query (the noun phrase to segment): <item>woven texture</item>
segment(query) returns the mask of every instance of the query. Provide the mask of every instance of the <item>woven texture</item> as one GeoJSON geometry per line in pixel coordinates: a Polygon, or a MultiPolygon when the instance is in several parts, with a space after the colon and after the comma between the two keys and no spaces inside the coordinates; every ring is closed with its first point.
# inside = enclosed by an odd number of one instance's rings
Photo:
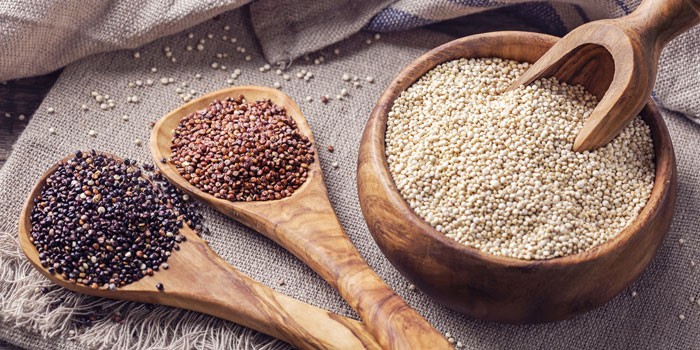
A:
{"type": "Polygon", "coordinates": [[[202,22],[222,12],[240,7],[249,0],[166,1],[153,1],[131,0],[122,1],[82,0],[53,1],[9,0],[0,2],[0,51],[5,53],[0,64],[0,80],[4,80],[48,73],[77,60],[95,53],[136,47],[166,35],[172,34],[202,22]]]}
{"type": "MultiPolygon", "coordinates": [[[[365,30],[387,32],[410,29],[450,19],[500,8],[509,7],[509,12],[518,14],[524,23],[532,24],[550,34],[562,36],[572,29],[591,20],[624,16],[636,8],[641,0],[573,0],[538,2],[519,0],[494,1],[490,0],[442,0],[432,1],[410,0],[397,0],[377,12],[379,5],[388,1],[375,1],[370,5],[362,1],[339,1],[319,2],[324,6],[319,6],[317,0],[306,0],[281,3],[276,0],[258,0],[251,5],[254,28],[260,40],[266,58],[272,62],[286,62],[306,52],[322,48],[338,39],[345,38],[356,32],[363,24],[365,30]],[[320,15],[318,8],[325,10],[320,15]]],[[[666,47],[662,55],[655,89],[661,105],[671,110],[679,111],[695,122],[700,122],[700,75],[695,70],[689,71],[686,67],[700,67],[700,25],[684,34],[666,47]]]]}
{"type": "MultiPolygon", "coordinates": [[[[133,48],[185,29],[223,12],[240,7],[251,0],[162,1],[124,0],[120,1],[82,0],[50,1],[10,0],[0,2],[0,51],[4,53],[0,65],[0,80],[4,80],[47,73],[92,54],[122,49],[133,48]]],[[[432,1],[410,0],[297,0],[293,1],[257,0],[250,7],[253,25],[266,59],[271,62],[289,62],[306,53],[317,50],[347,38],[362,29],[385,32],[410,29],[445,20],[504,7],[511,7],[513,11],[522,14],[523,21],[542,27],[550,34],[561,35],[582,23],[597,19],[624,16],[636,8],[640,0],[566,0],[543,2],[535,2],[524,0],[442,0],[432,1]]],[[[667,48],[662,56],[656,89],[662,106],[682,113],[696,122],[700,122],[700,75],[685,68],[700,66],[700,27],[691,30],[667,48]]]]}
{"type": "MultiPolygon", "coordinates": [[[[135,137],[147,141],[151,123],[181,103],[174,90],[185,80],[200,94],[227,86],[226,79],[235,67],[244,71],[235,83],[270,86],[281,82],[282,90],[298,101],[315,134],[330,198],[344,227],[369,264],[404,298],[442,332],[449,332],[470,349],[540,349],[544,348],[605,349],[692,349],[700,345],[700,305],[689,300],[700,296],[700,273],[690,262],[699,258],[700,233],[700,158],[695,150],[700,139],[700,128],[678,114],[664,112],[676,148],[679,170],[678,208],[670,234],[651,265],[630,288],[604,306],[568,321],[540,325],[514,326],[474,320],[440,306],[419,291],[410,291],[408,282],[390,265],[372,240],[360,212],[355,181],[357,153],[362,130],[376,99],[400,69],[420,54],[451,38],[420,29],[388,34],[368,45],[364,42],[372,36],[361,33],[327,49],[325,63],[314,66],[313,61],[297,60],[287,71],[293,77],[288,82],[272,71],[261,73],[257,69],[265,63],[245,10],[226,13],[219,21],[208,21],[194,28],[194,40],[183,34],[166,37],[139,49],[142,57],[136,60],[128,50],[93,56],[68,67],[18,141],[10,158],[0,172],[0,338],[28,349],[82,349],[87,348],[156,349],[287,349],[287,345],[228,322],[195,313],[163,307],[85,297],[54,287],[45,296],[34,289],[51,285],[23,259],[16,240],[18,215],[31,186],[51,164],[77,149],[96,149],[144,161],[151,161],[147,149],[134,144],[135,137]],[[94,90],[111,95],[117,102],[116,109],[101,112],[89,93],[94,90]],[[376,82],[357,89],[340,78],[344,72],[362,78],[373,75],[376,82]],[[208,39],[204,52],[187,52],[183,48],[212,32],[216,39],[208,39]],[[351,91],[346,101],[319,102],[320,94],[337,95],[343,87],[351,91]],[[155,79],[157,84],[149,87],[126,88],[128,81],[155,79]],[[96,315],[96,320],[91,327],[78,327],[76,321],[82,315],[96,315]],[[163,46],[171,46],[178,61],[175,65],[163,56],[163,46]],[[293,76],[303,68],[315,74],[308,83],[293,76]],[[209,67],[214,60],[227,65],[228,71],[214,70],[209,67]],[[175,77],[176,83],[164,86],[156,81],[162,77],[175,77]],[[238,44],[221,41],[221,34],[238,37],[238,44]],[[126,320],[117,324],[109,318],[117,310],[126,320]],[[126,96],[139,95],[139,104],[126,103],[126,96]],[[231,54],[225,59],[214,58],[219,51],[231,54]],[[324,150],[330,143],[336,148],[333,154],[324,150]],[[236,52],[235,46],[246,47],[246,54],[236,52]],[[89,105],[90,111],[79,110],[82,103],[89,105]],[[56,114],[46,114],[47,107],[54,107],[56,114]],[[232,26],[228,33],[221,29],[226,23],[232,26]],[[97,131],[96,137],[87,136],[90,129],[97,131]],[[120,118],[123,114],[131,117],[127,123],[120,118]],[[305,102],[305,96],[313,96],[314,102],[305,102]],[[48,133],[50,127],[56,128],[56,136],[48,133]],[[331,162],[339,162],[339,169],[332,168],[331,162]],[[252,61],[244,61],[244,55],[251,55],[252,61]],[[157,67],[158,73],[150,73],[150,67],[157,67]]],[[[239,270],[285,294],[350,317],[356,316],[332,288],[290,254],[258,234],[208,208],[203,208],[212,248],[239,270]]]]}

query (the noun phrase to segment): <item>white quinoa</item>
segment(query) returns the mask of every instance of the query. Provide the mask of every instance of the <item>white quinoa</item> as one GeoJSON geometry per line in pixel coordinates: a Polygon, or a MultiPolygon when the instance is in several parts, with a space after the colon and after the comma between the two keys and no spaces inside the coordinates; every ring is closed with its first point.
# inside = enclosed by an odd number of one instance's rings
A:
{"type": "Polygon", "coordinates": [[[442,64],[428,72],[398,97],[389,113],[386,136],[386,154],[391,174],[399,191],[416,213],[439,231],[461,243],[492,254],[522,259],[548,259],[583,252],[616,236],[637,216],[648,200],[653,186],[655,169],[652,140],[648,126],[638,117],[609,144],[594,151],[572,152],[573,140],[597,103],[596,98],[580,87],[560,83],[554,78],[542,79],[528,86],[504,94],[509,84],[527,69],[528,64],[499,59],[460,59],[442,64]]]}

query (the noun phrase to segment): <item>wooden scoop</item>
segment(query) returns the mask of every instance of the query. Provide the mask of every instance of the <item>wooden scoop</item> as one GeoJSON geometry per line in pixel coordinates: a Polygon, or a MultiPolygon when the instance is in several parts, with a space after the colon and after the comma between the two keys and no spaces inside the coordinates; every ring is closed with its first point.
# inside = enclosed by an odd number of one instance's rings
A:
{"type": "Polygon", "coordinates": [[[161,118],[154,126],[150,141],[150,148],[157,165],[167,179],[187,193],[211,206],[228,216],[259,232],[287,249],[315,271],[337,290],[362,319],[383,348],[390,349],[443,349],[452,348],[444,337],[388,287],[384,282],[367,264],[353,245],[338,221],[328,198],[318,157],[318,151],[315,151],[315,160],[310,166],[306,182],[289,197],[272,201],[234,202],[216,198],[192,185],[180,175],[173,164],[160,162],[161,158],[169,159],[171,155],[171,140],[173,131],[181,119],[190,113],[206,108],[213,100],[242,95],[249,101],[269,99],[279,106],[283,106],[296,122],[301,133],[314,142],[313,135],[298,105],[288,96],[276,89],[253,86],[242,86],[220,90],[191,101],[161,118]]]}
{"type": "Polygon", "coordinates": [[[277,292],[253,280],[231,266],[209,248],[207,244],[186,225],[179,231],[188,239],[168,258],[169,270],[161,269],[153,275],[111,291],[104,288],[95,289],[70,282],[57,274],[51,274],[41,265],[37,250],[31,240],[31,212],[34,205],[33,201],[40,193],[47,179],[57,168],[58,164],[47,171],[32,190],[21,213],[19,224],[19,239],[22,250],[34,267],[54,283],[76,292],[102,297],[166,305],[200,312],[228,320],[270,335],[303,349],[381,349],[375,340],[359,322],[307,304],[277,292]],[[161,292],[154,285],[160,282],[165,286],[161,292]]]}
{"type": "MultiPolygon", "coordinates": [[[[568,83],[582,85],[599,98],[599,103],[578,134],[573,147],[575,151],[592,150],[608,143],[641,111],[649,97],[655,82],[660,54],[664,46],[672,39],[700,22],[700,0],[644,0],[634,12],[627,16],[590,22],[575,29],[560,40],[509,88],[514,89],[521,85],[526,85],[542,77],[554,76],[568,83]]],[[[688,74],[696,74],[695,70],[690,69],[688,74]]]]}

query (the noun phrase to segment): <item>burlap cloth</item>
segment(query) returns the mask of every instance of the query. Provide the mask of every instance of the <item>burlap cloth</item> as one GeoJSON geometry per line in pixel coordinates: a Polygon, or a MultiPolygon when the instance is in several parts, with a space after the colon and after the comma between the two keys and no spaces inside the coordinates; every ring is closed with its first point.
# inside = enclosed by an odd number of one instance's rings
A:
{"type": "MultiPolygon", "coordinates": [[[[159,40],[140,49],[141,59],[134,59],[130,50],[97,55],[68,66],[30,123],[0,174],[0,339],[29,349],[142,348],[171,349],[258,349],[287,348],[286,344],[215,318],[172,308],[98,299],[55,288],[45,295],[34,290],[51,284],[36,272],[23,259],[17,243],[17,220],[21,207],[32,185],[51,164],[76,149],[97,149],[144,161],[151,161],[146,146],[135,146],[133,139],[147,140],[150,132],[149,124],[181,103],[174,90],[185,80],[199,94],[227,86],[226,79],[235,67],[244,71],[235,83],[272,86],[276,82],[300,104],[314,132],[331,200],[345,229],[371,266],[404,298],[442,332],[449,332],[468,349],[592,349],[687,349],[700,347],[700,305],[689,299],[700,297],[700,271],[691,266],[700,245],[700,157],[697,152],[700,128],[679,115],[664,112],[676,149],[680,185],[677,210],[671,231],[654,262],[630,288],[603,307],[568,321],[540,325],[516,326],[474,320],[440,306],[419,291],[408,291],[409,284],[387,261],[373,242],[359,210],[355,178],[358,143],[366,120],[379,94],[405,64],[429,49],[451,38],[424,30],[382,35],[381,39],[367,46],[368,33],[359,34],[326,50],[326,62],[320,65],[298,59],[288,71],[292,78],[287,82],[273,71],[262,73],[257,69],[264,64],[245,10],[225,14],[221,20],[205,22],[194,29],[195,39],[188,39],[184,33],[159,40]],[[102,112],[89,94],[94,90],[111,95],[117,102],[116,109],[102,112]],[[184,47],[209,33],[217,36],[207,40],[205,52],[185,52],[184,47]],[[320,94],[337,95],[342,88],[349,88],[350,96],[344,101],[331,100],[326,106],[319,101],[320,94]],[[80,328],[75,324],[81,315],[97,315],[97,319],[91,327],[80,328]],[[343,73],[360,76],[362,87],[358,89],[340,79],[343,73]],[[127,88],[128,81],[155,79],[153,87],[127,88]],[[301,68],[313,72],[314,78],[308,83],[293,76],[301,68]],[[170,46],[179,62],[174,65],[163,56],[163,46],[170,46]],[[126,318],[123,323],[114,323],[109,316],[117,310],[126,318]],[[227,65],[228,71],[214,70],[208,67],[214,61],[227,65]],[[164,86],[157,81],[162,77],[174,77],[177,83],[164,86]],[[236,45],[220,40],[222,34],[239,38],[236,45]],[[137,95],[142,101],[137,104],[126,103],[126,96],[137,95]],[[219,51],[231,54],[225,59],[214,58],[219,51]],[[237,45],[247,48],[245,55],[235,51],[237,45]],[[334,154],[323,150],[331,143],[335,148],[334,154]],[[377,82],[370,84],[363,79],[372,75],[377,82]],[[223,24],[231,24],[231,32],[222,31],[223,24]],[[83,102],[91,108],[88,112],[79,109],[83,102]],[[97,137],[87,136],[90,129],[97,131],[97,137]],[[46,108],[53,107],[57,113],[48,115],[46,108]],[[314,102],[304,102],[306,95],[314,97],[314,102]],[[127,123],[120,118],[123,114],[131,117],[127,123]],[[56,136],[48,133],[50,127],[56,128],[56,136]],[[335,161],[341,165],[336,169],[330,165],[335,161]],[[332,51],[337,47],[341,54],[336,56],[332,51]],[[248,63],[242,57],[252,55],[248,63]],[[149,72],[154,65],[158,73],[149,72]],[[199,72],[201,80],[193,78],[199,72]]],[[[238,269],[277,290],[304,301],[348,316],[357,317],[338,295],[305,265],[269,240],[210,209],[204,208],[212,248],[238,269]]]]}
{"type": "MultiPolygon", "coordinates": [[[[179,32],[224,12],[252,3],[245,9],[250,15],[252,25],[261,47],[260,53],[269,61],[288,63],[306,53],[323,48],[349,37],[362,29],[383,32],[411,29],[446,20],[480,13],[504,10],[503,14],[515,15],[520,22],[534,26],[550,34],[562,36],[570,30],[588,21],[627,15],[637,7],[641,0],[556,0],[542,1],[520,0],[305,0],[254,0],[179,1],[137,0],[106,1],[102,0],[0,0],[0,80],[44,74],[96,53],[135,48],[161,37],[179,32]]],[[[662,106],[682,113],[700,124],[700,99],[694,98],[700,91],[700,75],[695,71],[700,65],[700,25],[684,34],[682,39],[669,44],[661,58],[656,90],[662,106]]],[[[503,19],[497,17],[493,21],[498,22],[503,19]]]]}

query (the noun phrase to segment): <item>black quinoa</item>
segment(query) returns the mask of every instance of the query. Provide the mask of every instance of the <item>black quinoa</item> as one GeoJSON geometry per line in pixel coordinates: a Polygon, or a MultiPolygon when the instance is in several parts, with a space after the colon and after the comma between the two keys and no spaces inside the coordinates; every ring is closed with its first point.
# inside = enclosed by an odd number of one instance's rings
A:
{"type": "Polygon", "coordinates": [[[47,181],[39,196],[34,199],[34,207],[31,214],[31,239],[38,251],[41,264],[51,272],[59,275],[71,282],[95,288],[106,286],[112,290],[153,274],[169,257],[173,248],[185,238],[178,233],[184,222],[191,225],[194,230],[202,229],[202,217],[194,211],[194,203],[183,200],[181,193],[157,174],[152,175],[153,182],[149,182],[135,162],[129,160],[119,161],[107,156],[92,152],[77,152],[73,158],[60,164],[47,181]]]}

